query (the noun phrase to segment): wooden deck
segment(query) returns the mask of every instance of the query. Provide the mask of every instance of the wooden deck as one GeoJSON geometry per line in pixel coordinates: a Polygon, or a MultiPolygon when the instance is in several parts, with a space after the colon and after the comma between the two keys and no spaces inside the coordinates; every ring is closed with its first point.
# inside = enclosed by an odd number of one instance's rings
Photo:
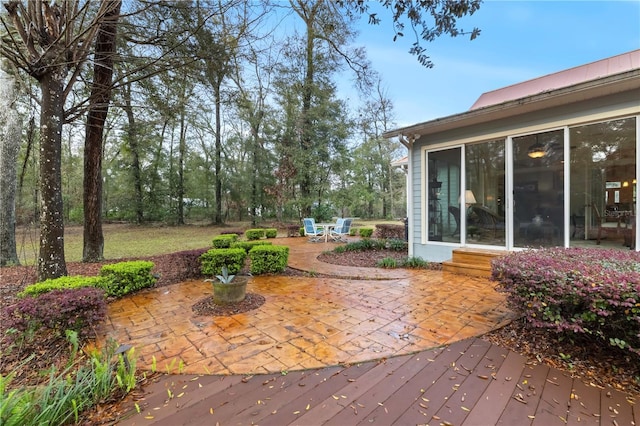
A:
{"type": "Polygon", "coordinates": [[[168,375],[147,387],[145,400],[137,402],[141,409],[140,414],[132,407],[121,425],[274,425],[483,425],[640,425],[640,403],[615,390],[601,389],[571,378],[547,366],[530,364],[520,355],[477,338],[472,338],[455,343],[447,347],[360,364],[278,374],[247,376],[220,376],[168,375]]]}

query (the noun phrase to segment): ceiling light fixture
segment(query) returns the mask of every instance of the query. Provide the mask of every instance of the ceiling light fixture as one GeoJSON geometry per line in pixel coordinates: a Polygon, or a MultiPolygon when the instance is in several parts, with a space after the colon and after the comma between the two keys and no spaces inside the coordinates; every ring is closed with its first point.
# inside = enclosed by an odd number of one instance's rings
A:
{"type": "Polygon", "coordinates": [[[536,142],[532,145],[529,148],[527,154],[529,157],[535,159],[544,157],[546,154],[545,145],[541,143],[538,141],[538,137],[536,135],[536,142]]]}

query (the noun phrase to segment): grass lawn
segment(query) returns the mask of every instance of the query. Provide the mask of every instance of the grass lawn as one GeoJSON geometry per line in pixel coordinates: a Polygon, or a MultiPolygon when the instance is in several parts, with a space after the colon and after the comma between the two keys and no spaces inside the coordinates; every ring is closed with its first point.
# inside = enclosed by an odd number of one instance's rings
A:
{"type": "MultiPolygon", "coordinates": [[[[103,224],[103,231],[105,242],[104,255],[106,259],[136,258],[176,252],[180,251],[210,247],[212,238],[225,230],[243,230],[251,227],[249,222],[228,223],[224,226],[202,225],[169,226],[153,225],[103,224]]],[[[23,265],[35,265],[38,248],[38,230],[34,228],[19,228],[16,232],[17,248],[20,261],[23,265]]],[[[65,227],[65,258],[67,262],[78,262],[82,260],[83,228],[77,225],[65,227]]],[[[388,223],[401,224],[401,222],[380,220],[376,221],[369,221],[359,220],[351,226],[360,227],[370,227],[375,228],[376,223],[388,223]]],[[[286,236],[286,231],[280,230],[279,236],[286,236]]],[[[265,229],[271,225],[264,224],[265,229]]]]}

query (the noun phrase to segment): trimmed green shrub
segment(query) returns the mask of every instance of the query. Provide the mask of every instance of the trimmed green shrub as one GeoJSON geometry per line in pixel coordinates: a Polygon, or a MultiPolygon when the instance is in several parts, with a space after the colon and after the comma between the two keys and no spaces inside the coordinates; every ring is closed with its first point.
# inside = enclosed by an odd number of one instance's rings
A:
{"type": "Polygon", "coordinates": [[[43,327],[64,337],[66,330],[74,330],[80,337],[85,338],[95,337],[95,325],[103,321],[107,314],[107,306],[103,290],[91,287],[53,290],[35,297],[27,297],[8,307],[3,313],[3,327],[15,329],[22,333],[37,330],[43,327]]]}
{"type": "Polygon", "coordinates": [[[269,228],[265,229],[265,234],[266,238],[276,238],[277,236],[278,230],[275,228],[269,228]]]}
{"type": "Polygon", "coordinates": [[[227,266],[228,272],[230,274],[236,274],[241,270],[244,265],[247,253],[243,248],[228,248],[226,249],[213,249],[209,250],[200,256],[201,266],[201,271],[203,275],[210,276],[221,275],[223,266],[227,266]]]}
{"type": "Polygon", "coordinates": [[[264,237],[265,235],[265,230],[261,228],[257,228],[253,229],[249,229],[245,231],[245,236],[248,240],[252,241],[253,240],[258,240],[264,237]]]}
{"type": "Polygon", "coordinates": [[[506,293],[508,306],[514,311],[523,315],[527,325],[551,330],[570,338],[582,337],[594,344],[608,344],[640,355],[640,253],[633,251],[569,248],[551,248],[510,253],[492,261],[492,279],[498,282],[498,290],[506,293]]]}
{"type": "Polygon", "coordinates": [[[239,241],[232,244],[231,248],[241,248],[247,252],[248,253],[253,247],[261,245],[272,245],[272,242],[268,241],[256,240],[252,241],[239,241]]]}
{"type": "Polygon", "coordinates": [[[128,261],[107,265],[103,265],[99,274],[103,278],[99,284],[107,296],[120,297],[148,287],[152,287],[156,283],[156,278],[150,273],[154,265],[151,261],[128,261]]]}
{"type": "Polygon", "coordinates": [[[357,228],[351,227],[349,231],[349,235],[351,236],[355,236],[358,235],[359,228],[357,228]]]}
{"type": "Polygon", "coordinates": [[[22,292],[18,293],[18,297],[22,298],[27,296],[34,297],[54,290],[69,289],[87,287],[100,287],[101,277],[71,276],[64,276],[59,278],[46,280],[26,286],[22,292]]]}
{"type": "Polygon", "coordinates": [[[277,273],[285,270],[288,262],[289,247],[276,245],[261,245],[255,247],[249,251],[249,256],[251,261],[251,265],[250,269],[252,274],[257,275],[268,273],[277,273]]]}
{"type": "Polygon", "coordinates": [[[222,234],[213,238],[212,242],[213,248],[229,248],[233,242],[236,242],[238,238],[238,234],[222,234]]]}
{"type": "Polygon", "coordinates": [[[372,235],[374,230],[372,229],[374,228],[360,228],[359,231],[359,235],[363,238],[370,238],[372,235]]]}
{"type": "Polygon", "coordinates": [[[299,230],[299,236],[305,236],[304,227],[300,227],[299,230]]]}

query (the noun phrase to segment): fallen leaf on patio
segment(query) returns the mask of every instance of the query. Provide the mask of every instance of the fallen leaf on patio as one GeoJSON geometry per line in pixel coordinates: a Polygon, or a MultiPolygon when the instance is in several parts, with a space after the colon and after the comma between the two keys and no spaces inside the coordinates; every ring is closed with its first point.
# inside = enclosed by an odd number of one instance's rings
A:
{"type": "Polygon", "coordinates": [[[349,381],[347,382],[355,382],[356,380],[351,378],[347,380],[349,381]]]}
{"type": "Polygon", "coordinates": [[[146,418],[144,419],[150,419],[148,420],[153,419],[154,419],[154,417],[149,415],[144,417],[146,418]]]}
{"type": "Polygon", "coordinates": [[[178,393],[177,398],[181,398],[184,394],[184,392],[183,392],[179,394],[178,393]]]}
{"type": "Polygon", "coordinates": [[[478,375],[479,378],[486,380],[488,379],[488,376],[484,375],[478,375]]]}
{"type": "Polygon", "coordinates": [[[338,397],[334,395],[332,395],[332,398],[335,400],[339,400],[339,397],[338,397]]]}
{"type": "Polygon", "coordinates": [[[209,412],[210,410],[210,414],[212,414],[213,416],[214,410],[213,408],[210,408],[209,412]]]}
{"type": "Polygon", "coordinates": [[[300,411],[294,411],[293,414],[296,415],[300,414],[300,411]]]}
{"type": "Polygon", "coordinates": [[[461,409],[464,411],[465,411],[469,412],[470,410],[469,408],[462,406],[461,405],[461,409]]]}

